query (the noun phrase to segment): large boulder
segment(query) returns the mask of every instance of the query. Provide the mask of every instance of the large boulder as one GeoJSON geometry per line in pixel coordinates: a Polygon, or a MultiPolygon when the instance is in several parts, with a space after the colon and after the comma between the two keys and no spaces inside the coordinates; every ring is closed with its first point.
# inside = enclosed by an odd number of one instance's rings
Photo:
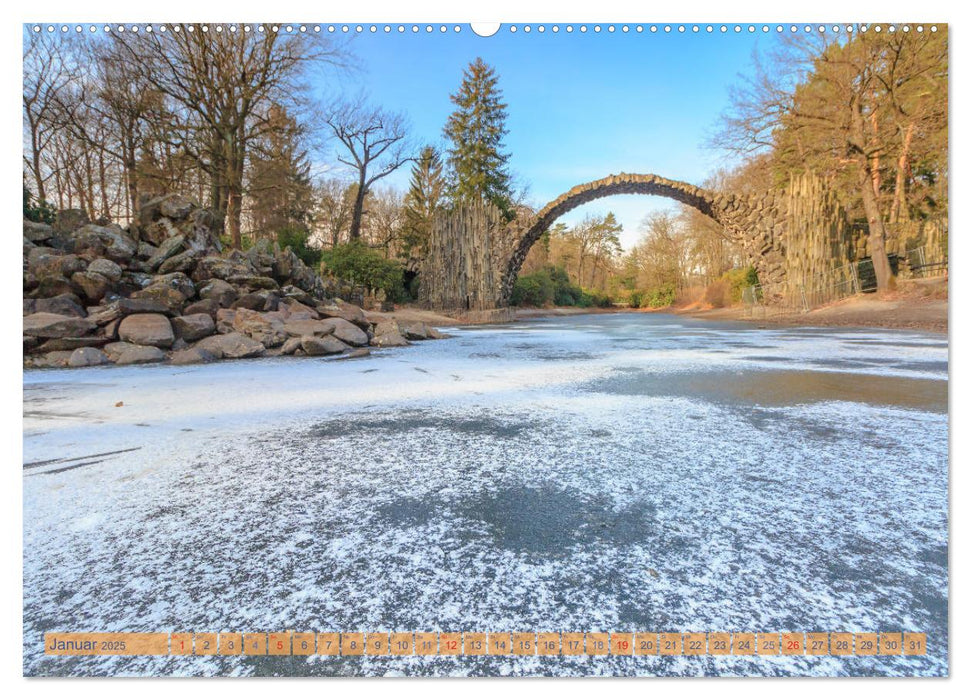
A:
{"type": "Polygon", "coordinates": [[[151,198],[147,198],[140,202],[138,217],[138,223],[145,228],[162,217],[176,221],[184,220],[198,205],[190,199],[180,194],[173,193],[151,198]]]}
{"type": "Polygon", "coordinates": [[[38,278],[59,277],[69,277],[77,272],[84,271],[87,266],[84,260],[73,254],[42,254],[28,256],[28,270],[38,278]]]}
{"type": "Polygon", "coordinates": [[[76,295],[72,294],[64,294],[49,298],[29,299],[24,299],[24,314],[40,312],[44,312],[77,317],[82,318],[87,315],[85,309],[81,306],[80,301],[76,295]]]}
{"type": "Polygon", "coordinates": [[[175,339],[171,323],[165,315],[159,314],[134,314],[125,317],[118,329],[118,336],[123,340],[134,344],[168,348],[172,346],[175,339]]]}
{"type": "Polygon", "coordinates": [[[23,236],[32,243],[36,244],[40,244],[50,240],[54,235],[53,227],[45,223],[35,222],[24,219],[23,224],[23,236]]]}
{"type": "Polygon", "coordinates": [[[131,345],[120,352],[115,360],[116,365],[123,365],[142,364],[160,362],[165,359],[165,353],[157,347],[149,346],[131,345]]]}
{"type": "Polygon", "coordinates": [[[108,226],[98,226],[94,224],[87,224],[72,235],[76,241],[79,237],[83,238],[88,235],[94,235],[104,247],[104,256],[123,265],[131,261],[137,253],[138,244],[119,227],[113,224],[108,226]]]}
{"type": "Polygon", "coordinates": [[[93,304],[99,303],[111,289],[111,281],[104,276],[96,272],[77,272],[72,275],[71,281],[81,292],[84,298],[88,303],[93,304]]]}
{"type": "Polygon", "coordinates": [[[321,337],[313,336],[308,336],[301,339],[301,348],[306,355],[311,356],[321,356],[339,354],[348,351],[350,347],[335,337],[329,335],[321,337]]]}
{"type": "Polygon", "coordinates": [[[319,319],[319,313],[312,307],[304,304],[297,300],[292,298],[281,299],[278,310],[284,313],[288,320],[314,320],[319,319]]]}
{"type": "Polygon", "coordinates": [[[83,347],[74,350],[70,356],[67,363],[71,367],[84,367],[102,365],[110,362],[106,354],[97,348],[89,347],[83,347]]]}
{"type": "Polygon", "coordinates": [[[365,330],[369,328],[371,324],[367,319],[365,313],[361,308],[338,299],[328,303],[320,304],[316,308],[321,317],[333,317],[342,318],[352,323],[365,330]]]}
{"type": "Polygon", "coordinates": [[[217,312],[220,308],[218,302],[211,298],[204,298],[186,306],[183,311],[184,315],[192,315],[202,313],[208,314],[215,321],[217,312]]]}
{"type": "Polygon", "coordinates": [[[325,321],[321,320],[301,319],[294,320],[289,318],[284,322],[283,327],[287,334],[294,337],[317,336],[324,336],[332,333],[334,328],[325,321]]]}
{"type": "Polygon", "coordinates": [[[34,357],[29,360],[28,365],[37,368],[53,368],[66,367],[69,360],[73,352],[71,351],[54,351],[34,357]]]}
{"type": "Polygon", "coordinates": [[[215,331],[215,324],[212,316],[206,313],[195,313],[173,318],[171,322],[176,337],[184,340],[188,342],[192,342],[213,334],[215,331]]]}
{"type": "Polygon", "coordinates": [[[331,318],[320,322],[325,330],[323,334],[330,334],[342,341],[353,346],[364,346],[368,344],[369,340],[367,333],[356,325],[342,318],[331,318]]]}
{"type": "Polygon", "coordinates": [[[135,300],[150,300],[160,304],[172,315],[179,315],[186,300],[186,297],[176,289],[162,284],[154,284],[132,293],[131,298],[135,300]]]}
{"type": "Polygon", "coordinates": [[[171,257],[159,266],[158,273],[165,274],[175,272],[191,273],[196,264],[199,254],[192,251],[186,251],[171,257]]]}
{"type": "Polygon", "coordinates": [[[226,334],[210,336],[199,341],[194,347],[210,353],[216,357],[236,359],[261,356],[265,351],[265,347],[257,341],[242,333],[235,332],[226,334]]]}
{"type": "Polygon", "coordinates": [[[383,320],[376,324],[374,331],[374,336],[370,342],[371,345],[379,347],[394,347],[405,346],[409,344],[403,335],[397,321],[391,319],[383,320]]]}
{"type": "Polygon", "coordinates": [[[79,348],[86,347],[99,347],[104,345],[108,342],[107,338],[96,336],[87,336],[83,337],[69,337],[48,339],[35,349],[41,353],[53,351],[72,351],[79,348]]]}
{"type": "Polygon", "coordinates": [[[178,194],[172,194],[162,198],[159,207],[160,214],[165,217],[177,221],[185,220],[194,209],[198,208],[197,204],[191,200],[178,194]]]}
{"type": "Polygon", "coordinates": [[[35,278],[29,295],[34,298],[47,298],[69,294],[77,294],[78,288],[67,279],[60,276],[53,276],[49,277],[35,278]]]}
{"type": "Polygon", "coordinates": [[[233,323],[234,329],[245,334],[269,348],[276,347],[282,345],[288,337],[283,321],[278,317],[268,314],[238,307],[235,312],[233,323]]]}
{"type": "Polygon", "coordinates": [[[238,251],[233,251],[226,256],[208,255],[199,259],[192,274],[192,278],[197,284],[210,279],[216,279],[227,280],[233,277],[242,277],[256,275],[257,271],[253,268],[248,259],[238,251]]]}
{"type": "Polygon", "coordinates": [[[121,279],[123,272],[122,268],[113,261],[103,258],[99,258],[92,261],[87,268],[87,272],[92,273],[96,273],[101,275],[113,283],[117,283],[121,279]]]}
{"type": "Polygon", "coordinates": [[[95,330],[97,326],[89,319],[44,312],[40,312],[23,317],[23,334],[40,338],[58,338],[83,336],[95,330]]]}
{"type": "Polygon", "coordinates": [[[160,302],[152,299],[132,299],[122,298],[98,307],[89,307],[87,318],[99,326],[103,326],[133,314],[155,314],[174,315],[170,309],[160,302]]]}
{"type": "Polygon", "coordinates": [[[211,279],[203,284],[199,292],[200,299],[210,299],[216,301],[219,306],[224,308],[228,308],[237,300],[238,294],[237,290],[229,283],[220,279],[211,279]]]}
{"type": "Polygon", "coordinates": [[[185,365],[207,363],[215,361],[219,358],[212,353],[204,349],[197,347],[192,347],[172,353],[170,360],[171,364],[176,365],[185,365]]]}
{"type": "Polygon", "coordinates": [[[179,254],[185,248],[185,236],[175,235],[165,239],[158,245],[155,253],[146,263],[149,269],[155,271],[167,260],[179,254]]]}

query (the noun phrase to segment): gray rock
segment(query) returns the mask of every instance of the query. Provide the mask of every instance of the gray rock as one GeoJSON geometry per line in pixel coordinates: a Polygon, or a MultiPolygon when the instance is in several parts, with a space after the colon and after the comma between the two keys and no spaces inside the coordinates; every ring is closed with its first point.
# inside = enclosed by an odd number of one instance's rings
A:
{"type": "Polygon", "coordinates": [[[371,325],[364,312],[361,308],[345,302],[339,299],[335,299],[332,303],[319,305],[315,308],[322,317],[338,317],[353,323],[366,331],[371,325]]]}
{"type": "Polygon", "coordinates": [[[230,358],[234,359],[261,356],[266,349],[263,345],[242,333],[235,332],[226,334],[210,336],[199,341],[195,347],[206,351],[220,358],[230,358]]]}
{"type": "Polygon", "coordinates": [[[60,276],[54,276],[50,277],[36,278],[36,285],[29,294],[35,298],[48,298],[68,294],[75,294],[79,291],[77,287],[71,283],[68,279],[60,276]]]}
{"type": "Polygon", "coordinates": [[[335,317],[321,322],[324,328],[326,329],[325,334],[330,334],[342,341],[353,346],[364,346],[368,344],[369,340],[367,333],[357,326],[343,318],[335,317]]]}
{"type": "Polygon", "coordinates": [[[38,244],[46,241],[53,237],[54,233],[53,229],[50,225],[38,222],[29,221],[25,219],[23,222],[23,236],[32,243],[38,244]]]}
{"type": "Polygon", "coordinates": [[[79,348],[88,347],[99,347],[104,345],[108,342],[107,338],[95,336],[89,336],[85,337],[75,337],[53,338],[46,341],[35,350],[42,353],[53,351],[72,351],[79,348]]]}
{"type": "Polygon", "coordinates": [[[137,253],[138,244],[123,232],[121,228],[115,225],[105,226],[99,226],[89,223],[77,231],[73,236],[77,238],[92,234],[97,237],[103,246],[105,256],[114,261],[121,263],[131,260],[137,253]]]}
{"type": "Polygon", "coordinates": [[[215,320],[217,313],[220,307],[217,301],[211,298],[205,298],[186,306],[183,311],[184,315],[190,315],[204,313],[209,315],[215,320]]]}
{"type": "Polygon", "coordinates": [[[192,251],[187,251],[174,256],[166,260],[159,266],[158,271],[163,274],[175,272],[180,272],[187,273],[192,271],[198,258],[198,254],[192,251]]]}
{"type": "Polygon", "coordinates": [[[106,354],[97,348],[89,347],[82,347],[73,351],[68,360],[67,364],[71,367],[85,367],[106,364],[110,362],[106,354]]]}
{"type": "Polygon", "coordinates": [[[140,241],[138,245],[136,257],[140,259],[145,260],[151,259],[157,253],[157,247],[145,241],[140,241]]]}
{"type": "Polygon", "coordinates": [[[121,278],[123,272],[121,267],[114,262],[105,258],[97,258],[88,265],[87,272],[99,274],[116,284],[121,278]]]}
{"type": "Polygon", "coordinates": [[[54,351],[30,359],[29,365],[38,368],[51,368],[66,367],[72,353],[72,351],[54,351]]]}
{"type": "Polygon", "coordinates": [[[165,353],[157,347],[134,345],[123,350],[117,357],[115,361],[116,365],[123,365],[142,364],[160,362],[165,359],[165,353]]]}
{"type": "Polygon", "coordinates": [[[294,337],[315,336],[323,336],[333,333],[334,326],[327,325],[327,321],[317,320],[294,320],[288,319],[283,323],[283,328],[287,334],[294,337]]]}
{"type": "Polygon", "coordinates": [[[235,285],[252,289],[278,290],[279,286],[277,282],[269,277],[254,275],[237,275],[229,276],[228,281],[235,285]]]}
{"type": "Polygon", "coordinates": [[[179,194],[172,194],[163,197],[159,205],[159,213],[164,217],[178,221],[184,220],[198,205],[191,200],[179,194]]]}
{"type": "MultiPolygon", "coordinates": [[[[87,315],[86,310],[81,306],[79,298],[73,294],[64,294],[53,297],[30,300],[32,303],[30,313],[41,312],[51,313],[82,318],[87,315]]],[[[25,300],[25,312],[27,307],[27,300],[25,300]]]]}
{"type": "Polygon", "coordinates": [[[96,272],[76,272],[71,276],[71,281],[83,294],[84,299],[91,304],[98,304],[111,289],[111,281],[104,276],[96,272]]]}
{"type": "Polygon", "coordinates": [[[321,337],[313,336],[308,336],[301,339],[301,348],[306,355],[311,356],[320,356],[337,354],[345,352],[349,350],[349,346],[333,336],[328,336],[321,337]]]}
{"type": "Polygon", "coordinates": [[[134,344],[168,348],[172,345],[175,339],[171,324],[168,318],[161,314],[134,314],[125,317],[118,328],[118,335],[123,340],[134,344]]]}
{"type": "Polygon", "coordinates": [[[176,235],[162,241],[155,253],[147,262],[150,269],[157,270],[165,261],[181,252],[185,245],[185,238],[180,235],[176,235]]]}
{"type": "Polygon", "coordinates": [[[202,348],[194,347],[173,353],[170,359],[172,365],[184,365],[208,363],[219,359],[216,355],[202,348]]]}
{"type": "Polygon", "coordinates": [[[300,337],[291,337],[281,346],[280,354],[285,355],[293,355],[297,350],[301,348],[302,338],[300,337]]]}
{"type": "Polygon", "coordinates": [[[213,318],[209,314],[203,313],[196,313],[173,318],[171,322],[176,337],[183,339],[188,342],[192,342],[213,334],[215,331],[215,324],[213,318]]]}
{"type": "Polygon", "coordinates": [[[39,278],[50,277],[69,277],[74,273],[86,270],[86,262],[81,258],[72,254],[41,254],[28,259],[28,270],[39,278]]]}
{"type": "Polygon", "coordinates": [[[209,299],[213,300],[221,307],[228,308],[237,300],[238,294],[237,290],[230,284],[220,279],[212,279],[205,283],[199,291],[199,295],[201,299],[209,299]]]}
{"type": "Polygon", "coordinates": [[[230,333],[235,332],[233,324],[235,317],[236,311],[232,309],[218,309],[216,316],[216,328],[218,333],[230,333]]]}
{"type": "Polygon", "coordinates": [[[88,319],[45,312],[38,312],[23,318],[23,334],[41,338],[58,338],[83,336],[93,331],[97,326],[88,319]]]}
{"type": "Polygon", "coordinates": [[[409,340],[425,340],[429,339],[429,331],[427,326],[422,322],[412,322],[408,323],[399,323],[399,327],[403,336],[409,340]]]}
{"type": "Polygon", "coordinates": [[[384,347],[396,347],[405,346],[409,344],[402,334],[398,323],[392,319],[381,321],[375,326],[374,332],[374,336],[370,341],[371,346],[384,347]]]}
{"type": "Polygon", "coordinates": [[[268,348],[280,346],[285,342],[288,336],[282,321],[267,314],[243,308],[238,308],[235,313],[233,323],[234,329],[249,336],[268,348]]]}
{"type": "Polygon", "coordinates": [[[182,308],[187,298],[182,292],[175,288],[162,284],[152,284],[145,288],[131,293],[131,299],[136,300],[150,300],[160,304],[172,315],[180,315],[182,308]]]}

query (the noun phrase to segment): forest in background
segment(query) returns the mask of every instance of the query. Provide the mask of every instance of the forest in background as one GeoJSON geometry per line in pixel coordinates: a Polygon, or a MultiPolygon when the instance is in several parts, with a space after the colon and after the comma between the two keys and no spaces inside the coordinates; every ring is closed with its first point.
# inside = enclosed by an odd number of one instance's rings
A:
{"type": "MultiPolygon", "coordinates": [[[[309,77],[353,71],[354,56],[328,36],[261,31],[254,27],[168,25],[165,31],[81,37],[24,31],[24,211],[29,218],[50,218],[60,209],[82,209],[92,221],[129,222],[143,199],[168,191],[188,195],[217,213],[227,244],[243,249],[264,238],[290,246],[306,260],[399,302],[416,297],[418,262],[435,214],[464,201],[484,199],[496,205],[509,220],[530,212],[515,184],[504,140],[507,112],[497,72],[479,59],[467,66],[452,98],[454,110],[443,126],[443,145],[416,143],[405,115],[359,96],[321,104],[310,98],[309,77]],[[402,168],[411,168],[409,188],[402,192],[384,184],[385,178],[402,168]]],[[[741,194],[783,189],[794,175],[808,170],[826,179],[850,218],[866,234],[879,284],[892,286],[884,244],[901,223],[947,215],[947,31],[937,30],[793,34],[753,59],[753,68],[735,87],[709,145],[728,154],[734,164],[699,185],[741,194]]],[[[620,226],[611,213],[591,214],[572,227],[557,223],[530,252],[514,292],[514,302],[527,304],[664,306],[686,298],[723,306],[737,300],[743,287],[756,282],[750,263],[714,222],[689,207],[644,218],[639,244],[626,251],[620,247],[620,226]]]]}

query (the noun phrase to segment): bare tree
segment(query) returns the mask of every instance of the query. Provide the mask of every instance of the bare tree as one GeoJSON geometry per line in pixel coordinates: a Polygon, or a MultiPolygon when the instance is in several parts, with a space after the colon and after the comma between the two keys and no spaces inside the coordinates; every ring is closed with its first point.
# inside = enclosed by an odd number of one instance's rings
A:
{"type": "Polygon", "coordinates": [[[407,134],[405,121],[402,115],[366,105],[362,99],[342,104],[325,117],[325,121],[343,148],[337,157],[338,161],[356,170],[356,189],[350,225],[350,238],[357,241],[360,237],[365,202],[372,185],[413,159],[406,138],[407,134]]]}
{"type": "Polygon", "coordinates": [[[70,82],[73,76],[73,68],[67,63],[61,40],[58,36],[45,35],[25,29],[23,56],[23,104],[26,150],[24,162],[37,188],[37,196],[40,201],[46,201],[48,193],[46,185],[53,173],[44,169],[45,156],[50,157],[49,150],[55,137],[61,126],[54,116],[58,96],[70,82]]]}
{"type": "Polygon", "coordinates": [[[298,83],[304,66],[313,61],[338,63],[340,54],[325,38],[285,34],[272,31],[244,31],[243,27],[216,31],[202,25],[179,24],[170,26],[169,31],[142,35],[114,34],[120,53],[135,71],[164,95],[174,109],[168,116],[175,123],[158,135],[195,160],[210,179],[210,203],[225,219],[227,231],[236,247],[241,245],[240,217],[248,146],[269,128],[269,107],[274,104],[288,104],[303,90],[298,83]]]}

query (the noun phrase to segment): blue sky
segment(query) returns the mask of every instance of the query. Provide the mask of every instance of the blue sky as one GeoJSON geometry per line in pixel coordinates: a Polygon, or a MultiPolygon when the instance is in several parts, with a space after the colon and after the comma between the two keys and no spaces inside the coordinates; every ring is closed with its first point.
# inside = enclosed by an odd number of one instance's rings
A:
{"type": "MultiPolygon", "coordinates": [[[[773,36],[713,32],[649,33],[593,31],[566,33],[509,31],[506,24],[492,37],[478,37],[465,25],[460,33],[421,32],[357,34],[348,41],[360,69],[327,83],[328,94],[367,92],[372,102],[407,114],[417,142],[442,144],[442,128],[453,107],[448,96],[458,88],[464,67],[478,55],[496,68],[508,107],[508,147],[512,172],[529,188],[529,203],[540,206],[575,185],[618,172],[653,173],[698,184],[714,169],[726,163],[724,154],[704,148],[705,141],[727,103],[729,86],[750,69],[753,48],[774,40],[773,36]]],[[[578,208],[563,218],[568,224],[588,213],[614,211],[624,226],[623,244],[627,247],[638,241],[638,224],[649,211],[674,208],[673,202],[662,198],[629,195],[605,198],[578,208]]],[[[383,182],[404,188],[409,174],[406,168],[383,182]]]]}

